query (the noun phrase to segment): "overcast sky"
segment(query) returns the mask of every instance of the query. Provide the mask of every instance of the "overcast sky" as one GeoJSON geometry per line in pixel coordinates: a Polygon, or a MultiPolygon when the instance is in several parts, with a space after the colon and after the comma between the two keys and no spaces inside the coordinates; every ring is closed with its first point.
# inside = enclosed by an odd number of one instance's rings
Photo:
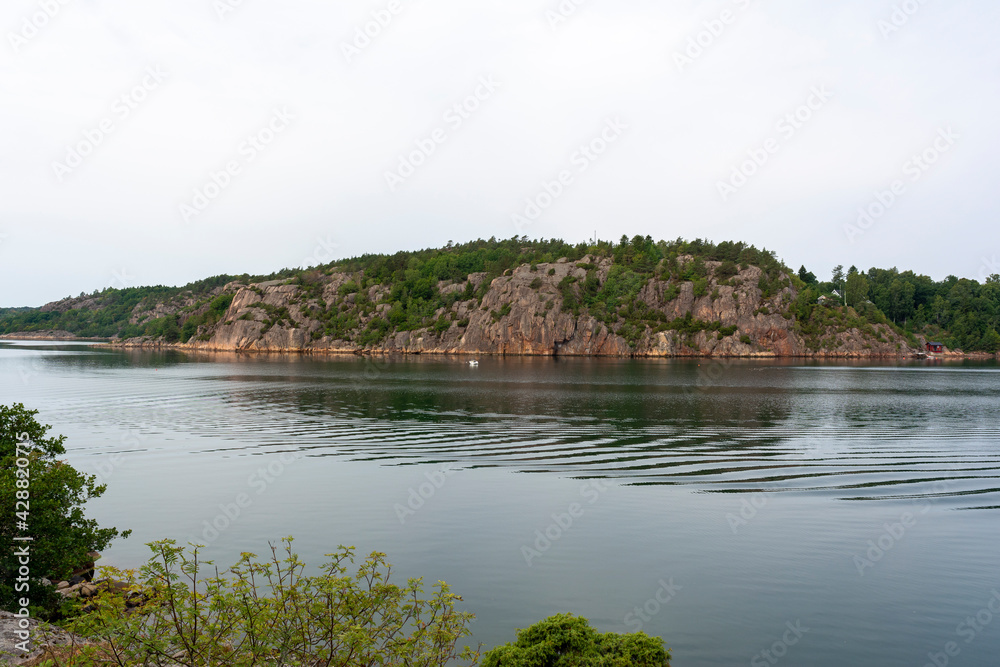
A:
{"type": "Polygon", "coordinates": [[[909,268],[941,280],[948,274],[977,278],[1000,271],[998,148],[1000,108],[1000,8],[995,1],[843,0],[839,2],[764,1],[524,0],[4,0],[0,13],[0,306],[32,305],[109,286],[180,284],[222,273],[260,273],[366,253],[431,247],[483,237],[619,238],[621,234],[741,240],[772,249],[795,269],[802,263],[824,278],[835,264],[909,268]]]}

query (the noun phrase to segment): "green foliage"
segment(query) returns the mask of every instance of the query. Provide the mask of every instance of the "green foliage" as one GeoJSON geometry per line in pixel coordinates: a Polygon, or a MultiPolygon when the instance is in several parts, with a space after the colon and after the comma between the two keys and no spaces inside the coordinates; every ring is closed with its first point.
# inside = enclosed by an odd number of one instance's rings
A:
{"type": "Polygon", "coordinates": [[[217,319],[221,318],[226,312],[230,306],[234,298],[235,294],[224,294],[213,299],[209,306],[208,312],[212,314],[217,319]]]}
{"type": "MultiPolygon", "coordinates": [[[[226,313],[234,298],[234,294],[223,294],[211,300],[206,307],[201,307],[202,313],[188,317],[181,328],[179,336],[180,342],[185,343],[198,332],[199,327],[203,325],[211,326],[218,322],[226,313]]],[[[167,342],[175,342],[173,339],[167,342]]]]}
{"type": "Polygon", "coordinates": [[[621,635],[614,633],[601,634],[592,628],[586,619],[567,614],[560,614],[547,618],[526,629],[517,631],[517,641],[489,650],[483,657],[482,667],[667,667],[671,655],[664,648],[662,639],[649,636],[642,632],[621,635]]]}
{"type": "Polygon", "coordinates": [[[715,270],[715,276],[717,280],[722,281],[726,280],[736,275],[739,270],[735,262],[731,260],[726,260],[715,270]]]}
{"type": "Polygon", "coordinates": [[[100,528],[95,520],[85,518],[84,506],[90,499],[100,497],[106,489],[95,477],[82,474],[58,458],[65,454],[64,436],[47,437],[50,426],[41,424],[34,418],[38,410],[28,410],[21,404],[0,407],[0,540],[4,546],[0,556],[0,608],[15,611],[15,602],[24,596],[30,600],[34,614],[43,618],[54,618],[60,615],[61,597],[37,582],[42,578],[56,579],[68,576],[87,563],[87,552],[105,549],[116,537],[127,537],[130,531],[119,534],[115,528],[100,528]],[[11,545],[21,545],[12,539],[19,534],[33,537],[30,547],[30,574],[29,591],[16,591],[15,586],[19,564],[11,545]],[[28,524],[28,530],[18,529],[17,523],[23,520],[28,524]],[[18,459],[28,464],[19,467],[18,459]]]}
{"type": "Polygon", "coordinates": [[[253,665],[332,665],[346,667],[362,665],[410,665],[443,666],[456,659],[476,661],[477,654],[470,649],[456,650],[457,643],[470,634],[469,627],[474,615],[454,609],[460,599],[441,581],[432,597],[424,600],[421,579],[410,579],[403,587],[390,582],[391,568],[383,553],[372,553],[353,574],[354,548],[340,547],[313,577],[304,574],[306,566],[292,550],[292,538],[285,538],[281,552],[272,544],[270,557],[264,561],[247,552],[227,571],[220,574],[210,561],[201,560],[198,546],[185,550],[169,540],[149,544],[153,556],[139,572],[106,569],[111,578],[127,583],[132,594],[142,596],[143,604],[134,610],[127,608],[123,595],[105,591],[93,601],[94,611],[69,623],[70,630],[95,640],[97,645],[80,648],[72,665],[108,665],[173,664],[188,667],[249,667],[253,665]]]}
{"type": "Polygon", "coordinates": [[[176,316],[167,316],[149,321],[142,330],[142,335],[146,336],[153,339],[158,339],[162,338],[166,343],[174,343],[179,341],[181,337],[181,330],[178,325],[176,316]]]}
{"type": "Polygon", "coordinates": [[[575,315],[578,315],[580,310],[580,302],[575,285],[577,278],[570,276],[566,276],[559,282],[558,287],[562,295],[563,303],[563,310],[571,312],[575,315]]]}
{"type": "Polygon", "coordinates": [[[430,249],[411,252],[400,252],[393,255],[365,255],[336,263],[339,270],[353,273],[360,272],[378,284],[392,284],[405,283],[410,290],[421,280],[430,279],[434,285],[440,280],[465,281],[471,273],[486,273],[489,278],[500,276],[506,271],[524,264],[552,262],[564,256],[574,262],[586,254],[587,244],[572,245],[558,239],[530,241],[525,237],[515,237],[506,240],[488,239],[437,249],[430,249]]]}
{"type": "Polygon", "coordinates": [[[583,285],[582,302],[596,319],[610,325],[616,323],[623,312],[629,314],[636,302],[640,291],[647,283],[650,278],[618,264],[612,266],[603,285],[598,282],[596,272],[589,272],[583,285]]]}
{"type": "Polygon", "coordinates": [[[451,319],[446,316],[441,316],[435,323],[433,329],[438,335],[442,334],[446,331],[451,327],[451,319]]]}
{"type": "MultiPolygon", "coordinates": [[[[848,275],[845,288],[846,292],[847,305],[857,308],[861,304],[868,300],[869,292],[869,285],[866,276],[857,272],[853,272],[848,275]]],[[[910,298],[912,299],[912,293],[910,298]]]]}
{"type": "Polygon", "coordinates": [[[788,286],[788,279],[782,275],[775,271],[770,272],[764,271],[758,281],[758,287],[761,291],[763,299],[769,299],[785,287],[788,286]]]}
{"type": "Polygon", "coordinates": [[[499,311],[492,311],[491,315],[494,322],[498,321],[502,318],[510,314],[512,307],[510,303],[505,303],[499,311]]]}
{"type": "Polygon", "coordinates": [[[815,289],[811,288],[807,288],[799,293],[792,305],[789,311],[800,321],[806,321],[810,320],[819,295],[815,289]]]}
{"type": "Polygon", "coordinates": [[[268,331],[274,326],[288,325],[291,328],[297,328],[297,324],[286,307],[282,306],[278,307],[264,302],[256,302],[252,307],[265,311],[266,315],[263,321],[264,325],[260,332],[262,335],[268,331]]]}
{"type": "Polygon", "coordinates": [[[196,318],[192,317],[187,320],[181,329],[180,338],[180,342],[185,343],[193,336],[197,333],[197,325],[196,318]]]}
{"type": "Polygon", "coordinates": [[[362,333],[356,337],[355,341],[362,347],[368,347],[376,345],[382,341],[387,335],[392,325],[382,317],[377,317],[370,321],[362,333]]]}
{"type": "MultiPolygon", "coordinates": [[[[994,275],[987,278],[984,283],[950,276],[939,282],[913,272],[872,268],[864,276],[869,287],[869,297],[876,308],[895,324],[906,327],[906,333],[920,333],[928,338],[939,339],[950,348],[971,351],[997,352],[1000,344],[1000,276],[994,275]]],[[[848,299],[852,298],[848,288],[848,299]]]]}
{"type": "Polygon", "coordinates": [[[338,288],[338,294],[341,296],[345,296],[349,294],[353,294],[360,291],[360,287],[357,282],[353,280],[349,280],[338,288]]]}

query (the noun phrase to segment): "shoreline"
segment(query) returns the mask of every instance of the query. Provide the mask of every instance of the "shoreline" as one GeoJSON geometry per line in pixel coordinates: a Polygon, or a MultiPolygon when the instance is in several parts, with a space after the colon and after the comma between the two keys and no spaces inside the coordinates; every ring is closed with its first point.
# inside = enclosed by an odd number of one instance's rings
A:
{"type": "Polygon", "coordinates": [[[0,335],[0,340],[40,341],[90,342],[100,343],[103,342],[109,342],[109,338],[97,337],[83,337],[77,336],[68,332],[64,335],[53,335],[49,333],[44,334],[34,335],[30,332],[21,332],[17,333],[0,335]]]}
{"type": "Polygon", "coordinates": [[[627,355],[559,353],[524,353],[448,350],[418,350],[366,348],[323,348],[319,347],[299,348],[239,348],[183,343],[146,342],[142,343],[115,342],[106,338],[95,338],[60,335],[33,335],[29,332],[0,335],[0,340],[55,342],[83,342],[99,348],[123,350],[173,350],[187,352],[225,353],[255,355],[303,355],[378,357],[394,356],[403,357],[451,357],[468,358],[473,357],[578,358],[625,359],[713,359],[756,360],[799,359],[830,360],[910,360],[941,361],[975,360],[979,361],[1000,360],[1000,352],[993,354],[986,352],[951,352],[934,356],[921,356],[916,352],[893,354],[867,354],[856,352],[845,353],[827,352],[804,354],[782,354],[766,351],[740,355],[726,354],[702,354],[698,352],[666,354],[639,353],[627,355]]]}
{"type": "Polygon", "coordinates": [[[377,357],[393,356],[406,357],[454,357],[463,358],[480,357],[553,358],[648,359],[701,359],[766,360],[781,359],[878,360],[882,359],[903,360],[983,360],[1000,359],[1000,354],[980,353],[953,353],[932,357],[920,357],[916,353],[882,354],[842,353],[782,354],[766,351],[740,355],[730,354],[704,354],[695,352],[667,354],[639,353],[627,355],[556,353],[524,353],[448,350],[423,350],[417,351],[393,349],[281,348],[254,349],[248,348],[233,348],[175,343],[120,343],[109,342],[94,344],[98,347],[125,350],[174,350],[188,352],[229,353],[255,355],[267,355],[272,354],[377,357]]]}

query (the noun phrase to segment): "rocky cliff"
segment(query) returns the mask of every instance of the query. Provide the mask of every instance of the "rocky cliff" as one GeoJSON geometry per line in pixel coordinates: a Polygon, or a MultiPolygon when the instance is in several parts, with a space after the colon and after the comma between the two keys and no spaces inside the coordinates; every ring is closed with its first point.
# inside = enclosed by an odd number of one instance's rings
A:
{"type": "MultiPolygon", "coordinates": [[[[418,324],[399,324],[388,285],[366,284],[364,273],[320,272],[308,282],[289,280],[255,284],[229,283],[212,294],[233,297],[223,314],[210,317],[211,304],[161,304],[155,309],[132,316],[140,323],[154,317],[177,315],[179,325],[188,321],[186,342],[171,344],[182,349],[297,352],[650,357],[696,356],[763,357],[786,356],[843,357],[905,357],[916,351],[887,324],[873,324],[847,308],[819,305],[807,333],[790,308],[799,296],[794,279],[784,273],[772,280],[766,296],[761,284],[769,279],[757,266],[741,265],[734,275],[719,275],[720,262],[704,262],[705,278],[697,282],[649,277],[624,309],[593,313],[583,303],[585,292],[604,288],[614,265],[611,257],[586,257],[577,262],[559,261],[519,266],[487,282],[485,274],[472,274],[460,282],[439,281],[435,294],[444,304],[418,324]]],[[[164,340],[145,337],[115,342],[124,346],[166,345],[164,340]]],[[[694,259],[681,256],[680,263],[694,259]]]]}

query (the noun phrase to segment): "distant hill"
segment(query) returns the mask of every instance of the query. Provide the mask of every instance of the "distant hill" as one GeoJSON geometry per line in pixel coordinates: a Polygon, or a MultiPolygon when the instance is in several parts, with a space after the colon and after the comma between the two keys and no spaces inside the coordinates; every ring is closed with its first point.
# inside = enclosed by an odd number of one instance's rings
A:
{"type": "Polygon", "coordinates": [[[267,276],[219,276],[185,286],[114,289],[51,303],[40,308],[0,310],[0,334],[60,330],[84,337],[105,337],[127,346],[172,345],[184,348],[222,350],[634,356],[797,356],[882,357],[911,355],[920,345],[919,337],[930,337],[965,351],[996,352],[1000,345],[1000,280],[995,276],[983,284],[953,277],[937,284],[926,277],[892,270],[849,271],[835,276],[836,282],[821,282],[803,268],[794,272],[768,251],[738,242],[658,241],[638,236],[614,242],[571,245],[560,240],[496,239],[391,255],[367,255],[309,269],[290,269],[267,276]]]}

